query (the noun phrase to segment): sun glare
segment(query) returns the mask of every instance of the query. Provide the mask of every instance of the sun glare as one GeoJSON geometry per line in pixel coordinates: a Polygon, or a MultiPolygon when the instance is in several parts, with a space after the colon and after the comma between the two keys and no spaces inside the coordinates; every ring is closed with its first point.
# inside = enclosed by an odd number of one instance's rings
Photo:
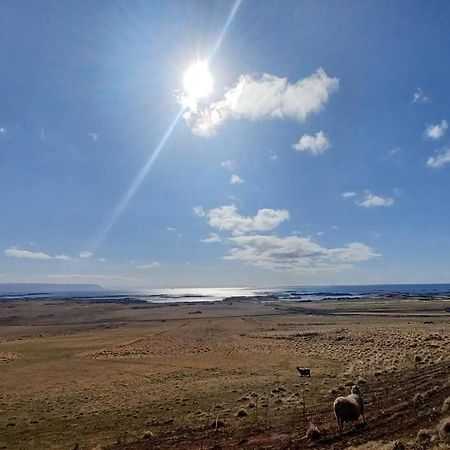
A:
{"type": "Polygon", "coordinates": [[[213,86],[213,78],[205,62],[198,62],[193,65],[185,72],[183,80],[183,85],[187,96],[192,99],[199,99],[206,96],[212,92],[213,86]]]}

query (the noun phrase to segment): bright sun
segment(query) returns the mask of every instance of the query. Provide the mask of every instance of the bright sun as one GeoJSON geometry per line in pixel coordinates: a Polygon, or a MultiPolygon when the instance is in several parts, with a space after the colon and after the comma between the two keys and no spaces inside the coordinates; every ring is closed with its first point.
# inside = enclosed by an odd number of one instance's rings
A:
{"type": "Polygon", "coordinates": [[[213,86],[213,78],[205,62],[198,62],[193,65],[185,72],[183,80],[183,85],[186,93],[189,98],[196,100],[206,96],[212,92],[213,86]]]}

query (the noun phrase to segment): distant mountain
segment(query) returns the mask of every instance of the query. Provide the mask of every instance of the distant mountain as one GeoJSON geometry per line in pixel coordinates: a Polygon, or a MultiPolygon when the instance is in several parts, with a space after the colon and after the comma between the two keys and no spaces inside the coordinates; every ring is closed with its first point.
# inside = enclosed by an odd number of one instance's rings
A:
{"type": "Polygon", "coordinates": [[[104,291],[101,286],[94,284],[71,284],[37,283],[0,283],[0,295],[13,294],[28,294],[45,293],[50,294],[65,293],[69,292],[72,293],[97,292],[104,291]]]}

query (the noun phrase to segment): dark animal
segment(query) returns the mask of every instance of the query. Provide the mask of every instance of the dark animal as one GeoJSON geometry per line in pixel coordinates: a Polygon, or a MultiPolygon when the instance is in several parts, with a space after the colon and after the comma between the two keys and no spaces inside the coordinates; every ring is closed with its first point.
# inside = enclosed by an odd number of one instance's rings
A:
{"type": "Polygon", "coordinates": [[[350,422],[358,420],[361,415],[365,425],[364,410],[364,400],[361,392],[358,386],[356,385],[352,387],[350,395],[343,397],[338,397],[334,402],[334,413],[338,423],[339,432],[343,432],[344,422],[350,422]]]}
{"type": "Polygon", "coordinates": [[[310,377],[311,375],[311,373],[310,368],[306,368],[296,367],[297,371],[298,371],[300,376],[303,377],[310,377]]]}

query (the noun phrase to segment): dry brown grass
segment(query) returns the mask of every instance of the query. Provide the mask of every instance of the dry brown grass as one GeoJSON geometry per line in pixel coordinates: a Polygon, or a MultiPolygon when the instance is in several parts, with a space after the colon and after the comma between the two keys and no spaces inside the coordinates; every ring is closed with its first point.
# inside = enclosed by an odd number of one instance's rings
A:
{"type": "MultiPolygon", "coordinates": [[[[317,315],[255,303],[214,304],[201,306],[202,314],[189,314],[199,309],[198,305],[133,308],[133,305],[91,305],[83,303],[51,302],[39,305],[16,303],[11,309],[0,305],[0,356],[2,389],[0,393],[0,442],[12,449],[67,449],[79,442],[83,449],[123,440],[129,442],[143,437],[149,440],[179,430],[202,430],[217,422],[227,426],[216,428],[231,434],[250,429],[281,426],[305,419],[306,424],[324,411],[328,414],[335,396],[346,391],[344,384],[365,381],[363,389],[370,403],[374,397],[375,371],[382,381],[403,370],[422,370],[438,359],[445,360],[450,356],[449,319],[437,316],[430,325],[421,317],[317,315]],[[311,367],[312,378],[299,378],[295,366],[311,367]],[[415,369],[411,361],[419,351],[425,362],[415,369]],[[235,417],[240,408],[248,414],[243,418],[235,417]],[[4,362],[1,355],[15,355],[4,362]]],[[[305,436],[307,424],[298,428],[300,436],[305,436]]],[[[339,307],[348,311],[349,306],[340,302],[339,307]]]]}

